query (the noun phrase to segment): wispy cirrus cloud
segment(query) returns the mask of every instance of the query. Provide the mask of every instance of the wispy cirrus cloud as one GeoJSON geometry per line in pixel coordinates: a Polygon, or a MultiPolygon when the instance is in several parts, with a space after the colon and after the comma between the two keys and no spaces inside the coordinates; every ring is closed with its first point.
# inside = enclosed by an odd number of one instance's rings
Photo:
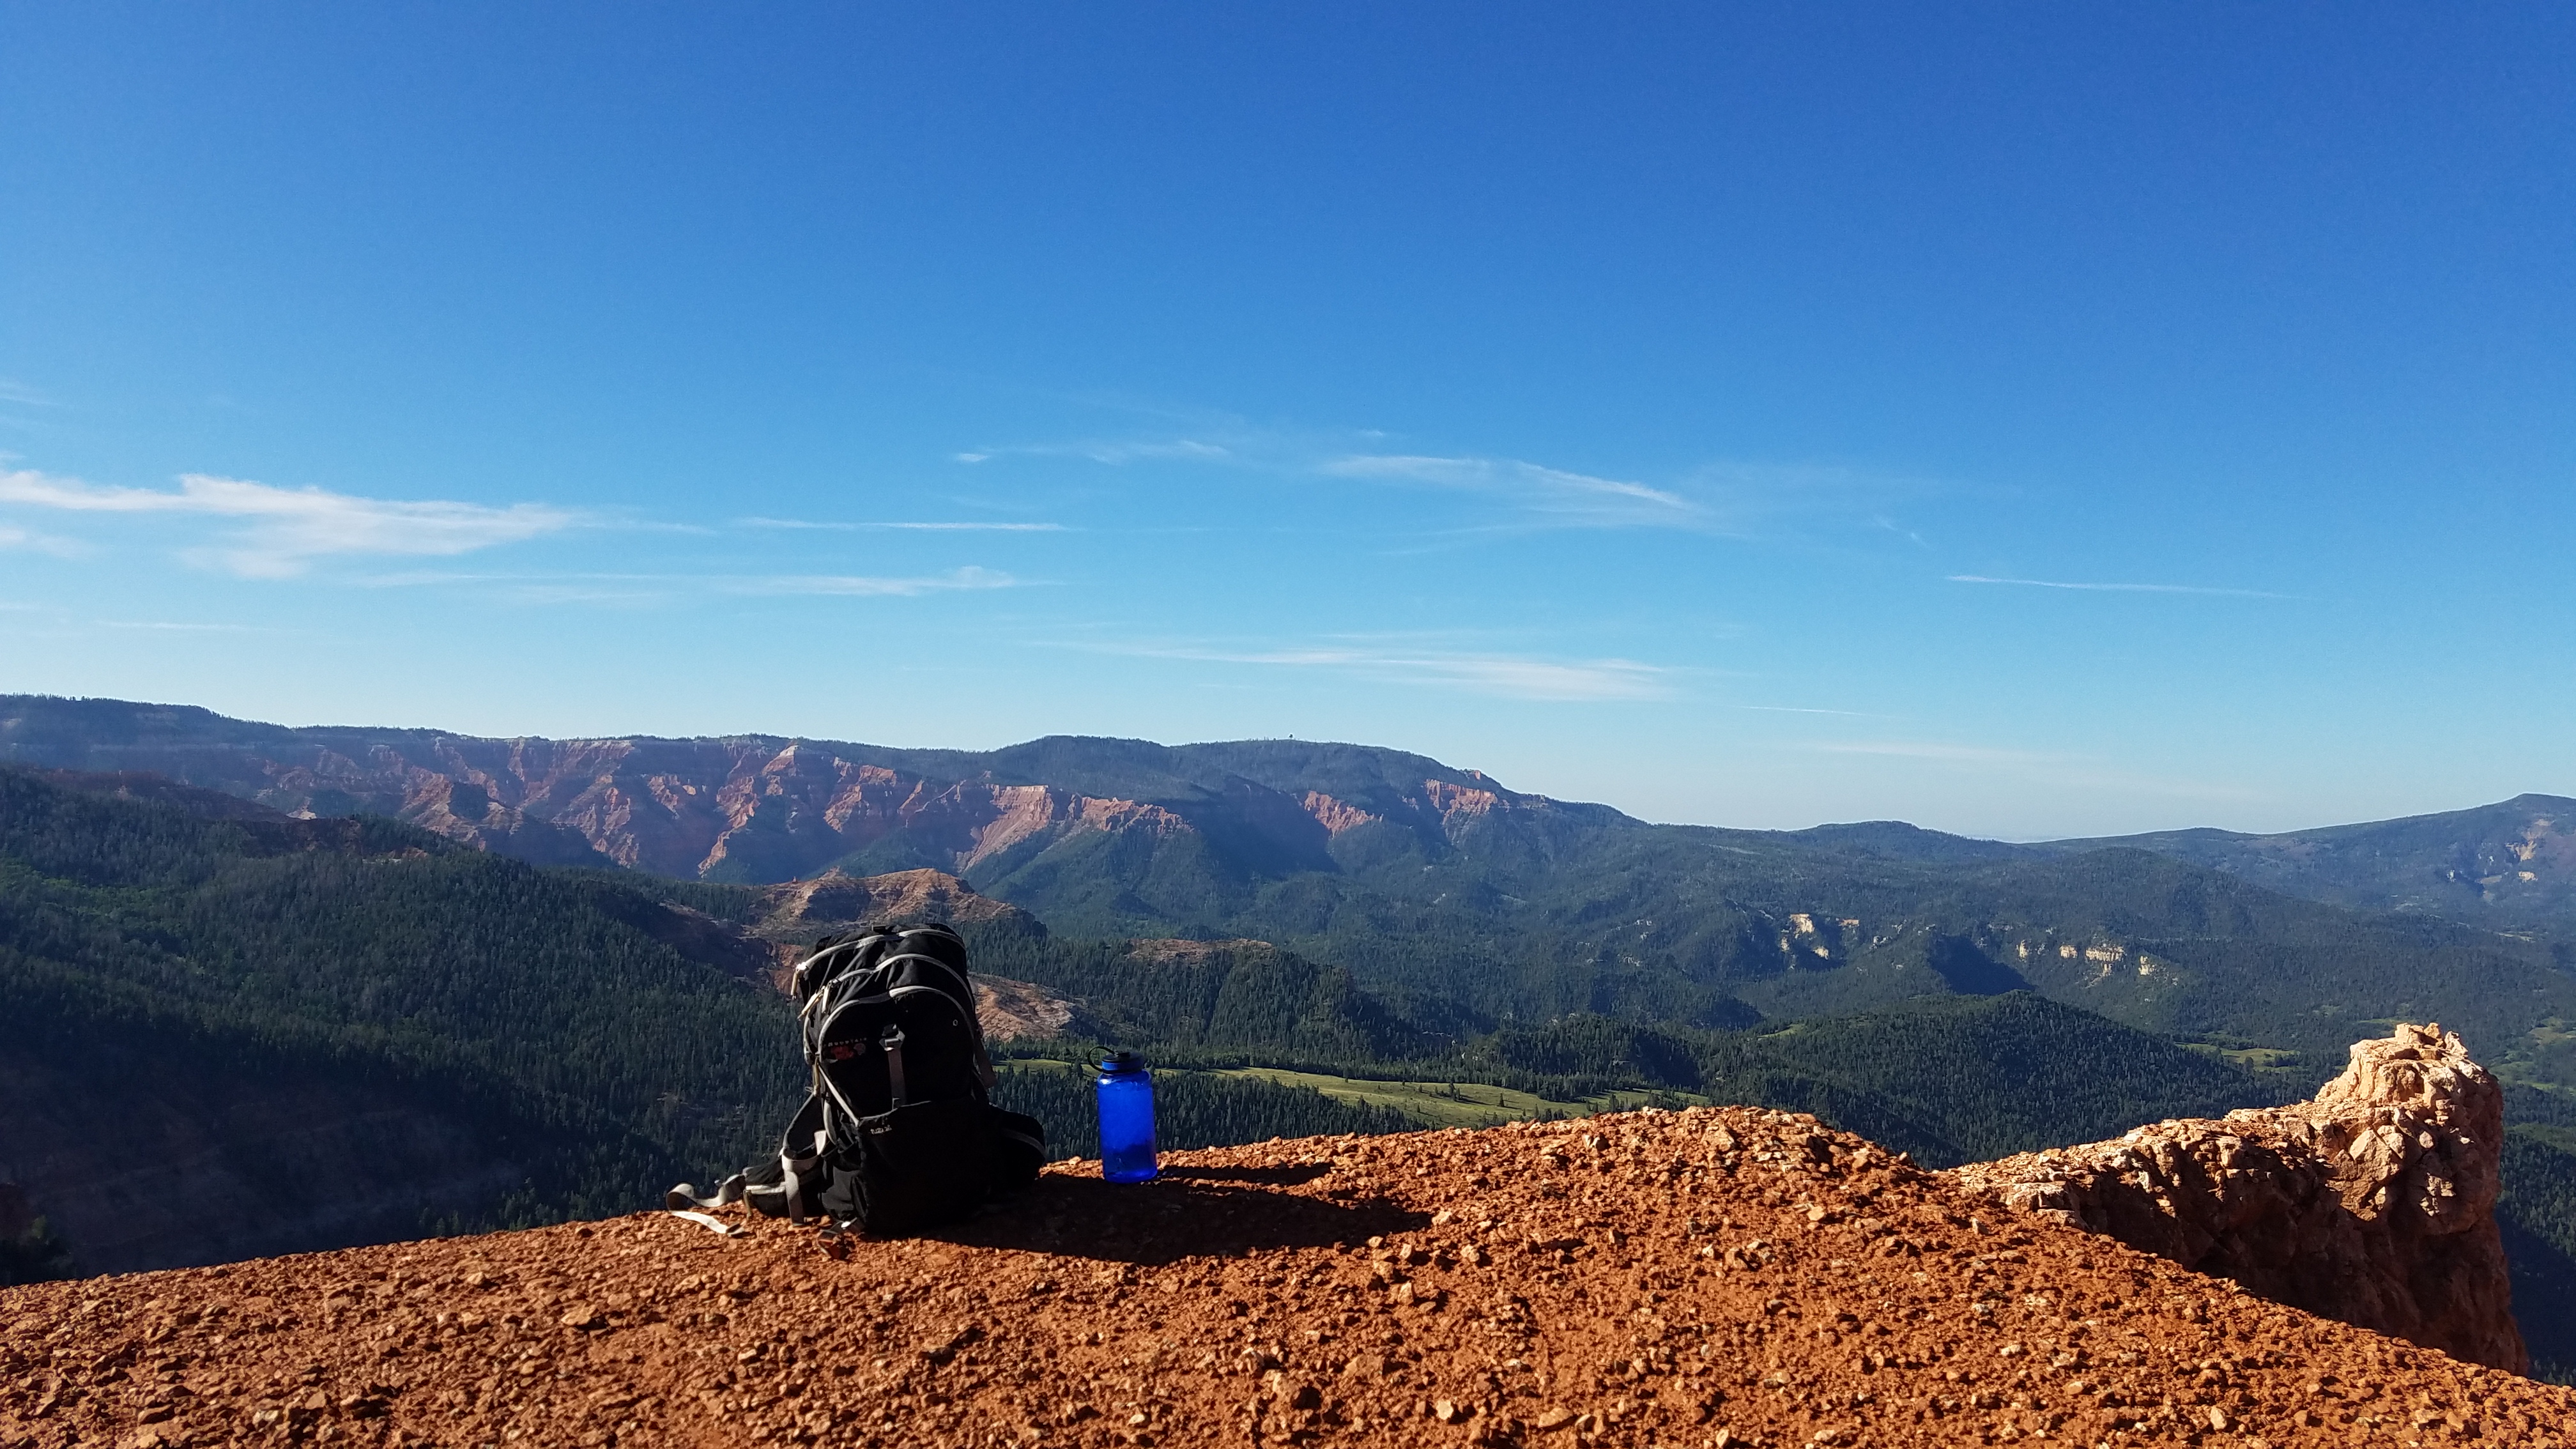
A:
{"type": "Polygon", "coordinates": [[[2120,791],[2134,794],[2200,800],[2243,801],[2261,798],[2260,792],[2237,786],[2155,777],[2120,769],[2080,754],[1916,740],[1811,741],[1795,748],[1824,753],[1913,759],[1965,767],[2052,786],[2120,791]]]}
{"type": "Polygon", "coordinates": [[[379,588],[492,586],[510,600],[531,603],[641,603],[690,596],[723,595],[754,597],[912,597],[940,593],[1029,587],[1032,583],[999,570],[967,565],[945,573],[921,576],[799,575],[613,572],[497,573],[420,570],[374,576],[355,581],[379,588]]]}
{"type": "Polygon", "coordinates": [[[34,407],[55,407],[60,405],[56,400],[37,389],[13,378],[0,377],[0,403],[34,407]]]}
{"type": "Polygon", "coordinates": [[[1930,742],[1896,740],[1813,742],[1803,748],[1824,753],[1873,755],[1979,764],[2051,764],[2068,762],[2069,756],[2013,749],[1930,742]]]}
{"type": "Polygon", "coordinates": [[[2252,589],[2154,583],[2060,581],[1964,574],[1947,575],[1947,581],[1966,584],[2022,587],[2094,592],[2118,592],[2256,598],[2282,600],[2295,599],[2301,596],[2252,589]]]}
{"type": "Polygon", "coordinates": [[[725,592],[741,594],[840,597],[910,597],[942,592],[1005,589],[1025,586],[1024,582],[1005,572],[968,565],[943,574],[912,577],[837,575],[792,575],[734,578],[719,586],[725,592]]]}
{"type": "Polygon", "coordinates": [[[181,633],[276,633],[282,631],[268,627],[228,623],[143,620],[98,620],[97,627],[113,629],[181,633]]]}
{"type": "Polygon", "coordinates": [[[197,474],[181,475],[177,491],[105,486],[20,469],[0,474],[0,503],[72,512],[117,515],[166,514],[203,516],[240,521],[216,545],[189,550],[185,556],[249,578],[285,578],[303,574],[317,559],[346,555],[451,556],[560,531],[579,521],[575,512],[527,502],[499,508],[466,502],[380,500],[313,488],[287,489],[252,481],[197,474]]]}
{"type": "Polygon", "coordinates": [[[1234,448],[1190,437],[1122,440],[1091,440],[1063,443],[990,447],[951,453],[952,462],[978,464],[1004,457],[1054,457],[1079,458],[1103,464],[1120,465],[1143,461],[1180,461],[1215,462],[1237,458],[1234,448]]]}
{"type": "Polygon", "coordinates": [[[938,532],[998,532],[1045,533],[1070,531],[1067,525],[1050,522],[940,521],[818,521],[752,516],[735,520],[737,526],[751,529],[850,531],[892,530],[938,532]]]}
{"type": "Polygon", "coordinates": [[[1280,648],[1231,649],[1192,645],[1136,644],[1077,646],[1098,651],[1139,657],[1286,669],[1334,671],[1397,684],[1453,689],[1532,701],[1569,702],[1656,700],[1670,696],[1672,670],[1625,659],[1567,660],[1489,651],[1461,651],[1355,641],[1280,648]]]}
{"type": "Polygon", "coordinates": [[[1230,414],[1091,398],[1087,401],[1137,416],[1144,429],[1134,436],[978,447],[950,454],[953,461],[973,465],[1015,458],[1083,459],[1112,466],[1153,461],[1206,464],[1289,482],[1327,477],[1444,491],[1481,502],[1464,527],[1436,531],[1448,538],[1543,529],[1648,528],[1752,538],[1823,523],[1842,529],[1872,528],[1929,547],[1898,515],[1905,504],[1931,494],[1956,491],[1952,485],[1858,466],[1715,459],[1656,480],[1625,478],[1564,468],[1531,459],[1466,451],[1397,450],[1388,432],[1373,428],[1302,428],[1261,423],[1230,414]]]}
{"type": "Polygon", "coordinates": [[[1416,485],[1494,495],[1524,511],[1579,526],[1699,527],[1712,521],[1706,507],[1678,493],[1636,482],[1593,476],[1516,459],[1394,454],[1350,454],[1322,461],[1315,470],[1329,476],[1416,485]]]}
{"type": "Polygon", "coordinates": [[[1347,451],[1312,462],[1307,470],[1329,476],[1441,489],[1484,498],[1506,510],[1504,528],[1653,528],[1752,538],[1821,521],[1893,533],[1922,546],[1921,537],[1890,516],[1889,509],[1939,489],[1920,479],[1848,467],[1721,460],[1696,466],[1680,477],[1653,483],[1583,473],[1518,458],[1347,451]]]}

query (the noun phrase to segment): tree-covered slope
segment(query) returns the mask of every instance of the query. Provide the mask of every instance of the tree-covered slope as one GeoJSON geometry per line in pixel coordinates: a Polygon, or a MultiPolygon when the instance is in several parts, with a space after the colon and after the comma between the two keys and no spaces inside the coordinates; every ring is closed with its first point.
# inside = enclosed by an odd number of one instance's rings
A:
{"type": "Polygon", "coordinates": [[[2476,878],[2549,882],[2561,851],[2530,796],[2493,820],[2439,817],[2306,835],[2266,857],[2307,864],[2286,873],[2193,863],[2181,836],[2141,849],[2034,849],[1959,839],[1887,821],[1773,833],[1648,824],[1610,809],[1518,793],[1479,773],[1389,748],[1292,740],[1189,745],[1059,736],[979,753],[754,736],[713,739],[489,740],[426,730],[280,729],[171,706],[0,696],[0,758],[87,767],[160,768],[194,784],[326,814],[363,807],[401,814],[447,838],[551,861],[573,840],[592,862],[714,882],[933,866],[1032,913],[1063,938],[1257,939],[1348,977],[1421,1030],[1456,1038],[1583,1013],[1711,1029],[2025,988],[2143,1028],[2295,1053],[2312,1077],[2335,1070],[2344,1044],[2382,1019],[2431,1016],[2468,1033],[2478,1053],[2517,1075],[2576,1084],[2576,1059],[2559,1024],[2576,1018],[2564,949],[2550,940],[2313,900],[2320,862],[2415,861],[2418,841],[2493,836],[2476,878]]]}
{"type": "Polygon", "coordinates": [[[2142,1123],[2178,1116],[2204,1116],[2287,1100],[2297,1089],[2284,1077],[2251,1073],[2206,1054],[2024,991],[1998,997],[1933,999],[1897,1009],[1825,1017],[1741,1031],[1701,1032],[1641,1026],[1602,1017],[1575,1017],[1540,1028],[1506,1031],[1472,1045],[1466,1056],[1576,1083],[1660,1086],[1721,1102],[1807,1111],[1939,1166],[2111,1136],[2142,1123]]]}
{"type": "Polygon", "coordinates": [[[17,771],[0,771],[0,1068],[11,1084],[12,1111],[0,1115],[0,1161],[88,1267],[185,1260],[236,1242],[276,1251],[420,1231],[426,1220],[488,1225],[631,1205],[680,1176],[753,1156],[799,1090],[790,1012],[766,987],[667,944],[692,932],[655,894],[596,876],[554,872],[458,847],[387,820],[208,819],[169,802],[103,797],[17,771]],[[132,1224],[168,1210],[198,1219],[199,1251],[182,1250],[132,1224]],[[223,1222],[190,1192],[217,1197],[242,1219],[223,1222]],[[308,1147],[324,1140],[346,1150],[317,1162],[308,1147]]]}
{"type": "Polygon", "coordinates": [[[2576,931],[2576,798],[2528,793],[2492,805],[2412,817],[2257,835],[2204,828],[2103,839],[2057,841],[2033,848],[2053,853],[2079,853],[2115,846],[2149,850],[2216,869],[2284,893],[2372,911],[2402,911],[2440,916],[2491,929],[2544,928],[2564,935],[2576,931]]]}

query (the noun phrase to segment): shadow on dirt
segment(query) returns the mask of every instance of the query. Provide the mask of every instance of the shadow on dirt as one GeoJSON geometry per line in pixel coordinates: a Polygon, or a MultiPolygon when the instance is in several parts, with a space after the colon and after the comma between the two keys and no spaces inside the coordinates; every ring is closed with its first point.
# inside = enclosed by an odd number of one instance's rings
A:
{"type": "Polygon", "coordinates": [[[1274,1249],[1358,1244],[1373,1236],[1407,1232],[1427,1225],[1427,1215],[1374,1196],[1346,1202],[1280,1190],[1278,1186],[1314,1180],[1330,1170],[1321,1166],[1266,1169],[1172,1169],[1147,1184],[1114,1184],[1096,1179],[1047,1174],[1030,1190],[972,1221],[928,1234],[942,1241],[1152,1266],[1198,1256],[1221,1256],[1274,1249]]]}

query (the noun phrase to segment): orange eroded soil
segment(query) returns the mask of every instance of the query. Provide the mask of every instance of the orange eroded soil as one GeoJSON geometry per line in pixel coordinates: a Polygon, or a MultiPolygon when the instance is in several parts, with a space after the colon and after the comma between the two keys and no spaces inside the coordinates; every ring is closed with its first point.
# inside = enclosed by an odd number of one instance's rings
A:
{"type": "Polygon", "coordinates": [[[812,1230],[753,1218],[748,1236],[727,1239],[667,1215],[8,1290],[0,1296],[0,1445],[299,1443],[506,1445],[1676,1444],[1732,1446],[2187,1442],[2208,1445],[2576,1444],[2576,1395],[2275,1305],[2082,1231],[2021,1219],[1807,1118],[1733,1108],[1377,1138],[1325,1138],[1172,1155],[1164,1180],[1123,1188],[1059,1165],[1022,1200],[931,1239],[862,1242],[836,1260],[812,1230]]]}

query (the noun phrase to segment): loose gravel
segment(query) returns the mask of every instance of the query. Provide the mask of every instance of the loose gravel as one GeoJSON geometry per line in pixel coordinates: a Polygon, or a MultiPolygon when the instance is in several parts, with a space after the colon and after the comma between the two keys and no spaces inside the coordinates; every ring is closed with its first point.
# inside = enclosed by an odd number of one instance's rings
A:
{"type": "Polygon", "coordinates": [[[876,1242],[746,1216],[728,1237],[667,1214],[0,1291],[0,1445],[523,1445],[1172,1446],[1221,1444],[1835,1446],[1998,1443],[2269,1445],[2576,1445],[2576,1394],[2275,1305],[2080,1230],[2029,1221],[1804,1115],[1698,1108],[1388,1137],[1310,1139],[1170,1155],[1157,1182],[1111,1186],[1092,1164],[1057,1164],[1021,1199],[937,1236],[876,1242]]]}

